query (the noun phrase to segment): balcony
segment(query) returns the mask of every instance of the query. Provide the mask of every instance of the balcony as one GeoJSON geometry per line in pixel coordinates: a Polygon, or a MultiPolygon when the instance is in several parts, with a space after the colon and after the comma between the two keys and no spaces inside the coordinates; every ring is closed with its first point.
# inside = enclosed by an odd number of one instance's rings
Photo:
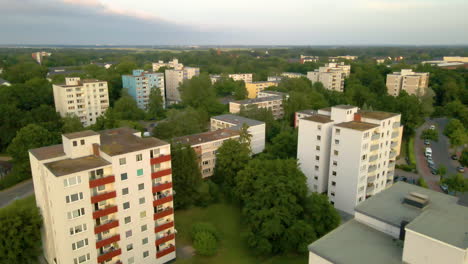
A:
{"type": "Polygon", "coordinates": [[[394,170],[390,170],[392,171],[388,171],[387,176],[387,178],[390,178],[394,176],[394,170]]]}
{"type": "Polygon", "coordinates": [[[161,183],[153,186],[152,188],[152,192],[155,193],[160,192],[164,190],[172,188],[172,182],[168,182],[164,183],[161,183]]]}
{"type": "Polygon", "coordinates": [[[97,202],[103,201],[117,197],[116,196],[116,191],[110,191],[112,192],[107,192],[99,194],[97,194],[91,197],[91,203],[99,203],[97,202]]]}
{"type": "Polygon", "coordinates": [[[371,176],[367,178],[367,182],[370,183],[374,182],[376,178],[376,176],[371,176]]]}
{"type": "Polygon", "coordinates": [[[158,220],[159,219],[173,214],[173,209],[174,208],[168,207],[162,210],[160,210],[155,213],[154,214],[154,220],[158,220]]]}
{"type": "Polygon", "coordinates": [[[399,136],[399,132],[393,132],[391,135],[391,137],[392,139],[398,137],[399,136]]]}
{"type": "Polygon", "coordinates": [[[173,201],[173,196],[171,195],[167,195],[169,196],[162,197],[157,199],[153,201],[153,206],[156,207],[165,203],[167,203],[173,201]]]}
{"type": "Polygon", "coordinates": [[[378,159],[378,155],[376,155],[378,154],[374,155],[369,158],[369,162],[372,162],[377,160],[378,159]]]}
{"type": "Polygon", "coordinates": [[[96,248],[98,249],[107,245],[114,243],[118,241],[120,241],[120,235],[118,234],[116,235],[110,236],[110,237],[99,240],[96,243],[96,248]]]}
{"type": "Polygon", "coordinates": [[[392,141],[391,143],[391,147],[394,148],[398,146],[398,142],[396,141],[392,141]]]}
{"type": "Polygon", "coordinates": [[[169,241],[175,239],[175,234],[169,231],[169,232],[161,236],[157,236],[157,238],[155,242],[156,246],[169,241]]]}
{"type": "Polygon", "coordinates": [[[153,172],[151,175],[152,179],[159,178],[165,176],[170,175],[172,174],[172,170],[170,167],[169,169],[161,170],[157,172],[153,172]]]}
{"type": "Polygon", "coordinates": [[[369,166],[368,171],[368,173],[374,172],[377,168],[377,166],[375,165],[371,165],[373,166],[369,166]]]}
{"type": "Polygon", "coordinates": [[[371,145],[370,149],[371,153],[373,151],[375,151],[379,149],[379,144],[373,144],[375,145],[371,145]]]}
{"type": "Polygon", "coordinates": [[[121,255],[122,251],[120,248],[115,248],[111,247],[111,249],[107,251],[106,251],[102,254],[98,255],[98,263],[104,262],[109,260],[116,256],[121,255]]]}
{"type": "Polygon", "coordinates": [[[91,188],[95,188],[95,187],[115,182],[115,177],[112,175],[109,176],[100,178],[90,179],[89,183],[89,187],[91,188]]]}
{"type": "Polygon", "coordinates": [[[94,212],[93,213],[93,219],[99,218],[110,214],[118,212],[117,211],[117,206],[113,205],[109,205],[101,209],[94,212]]]}
{"type": "Polygon", "coordinates": [[[150,161],[151,165],[160,163],[170,161],[171,159],[171,155],[161,155],[161,156],[153,158],[152,157],[150,161]]]}
{"type": "Polygon", "coordinates": [[[159,225],[155,227],[155,233],[157,233],[169,228],[173,227],[174,226],[174,222],[172,221],[168,221],[170,222],[167,222],[163,224],[159,225]]]}
{"type": "Polygon", "coordinates": [[[166,255],[175,251],[175,246],[172,245],[170,246],[165,249],[158,251],[156,255],[157,258],[160,258],[166,255]]]}
{"type": "Polygon", "coordinates": [[[369,193],[373,191],[374,189],[374,184],[373,183],[369,183],[367,184],[366,193],[369,193]]]}
{"type": "Polygon", "coordinates": [[[371,136],[371,140],[378,140],[380,137],[380,133],[375,133],[371,136]]]}
{"type": "Polygon", "coordinates": [[[394,161],[390,161],[388,165],[388,168],[392,168],[393,169],[395,165],[395,162],[394,161]]]}
{"type": "Polygon", "coordinates": [[[97,234],[111,229],[119,226],[119,221],[117,220],[112,220],[101,224],[101,225],[96,226],[94,229],[94,233],[97,234]]]}
{"type": "Polygon", "coordinates": [[[394,128],[399,128],[400,126],[400,122],[394,122],[392,126],[394,128]]]}
{"type": "Polygon", "coordinates": [[[390,151],[389,156],[390,159],[396,157],[396,152],[394,151],[390,151]]]}

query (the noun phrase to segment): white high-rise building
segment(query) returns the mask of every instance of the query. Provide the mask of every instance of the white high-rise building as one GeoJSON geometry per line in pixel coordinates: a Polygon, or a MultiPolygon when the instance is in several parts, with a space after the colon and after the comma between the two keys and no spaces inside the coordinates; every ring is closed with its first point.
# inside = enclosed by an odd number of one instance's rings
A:
{"type": "Polygon", "coordinates": [[[94,79],[86,79],[82,80],[78,77],[65,77],[65,84],[59,85],[53,85],[54,100],[56,111],[59,112],[62,117],[69,115],[76,115],[80,120],[84,126],[88,126],[94,124],[97,118],[105,112],[109,106],[108,86],[106,81],[101,81],[94,79]]]}
{"type": "Polygon", "coordinates": [[[343,63],[329,63],[324,66],[319,68],[318,70],[312,71],[307,73],[307,77],[312,83],[319,82],[323,84],[326,89],[331,90],[343,92],[344,90],[344,82],[345,78],[349,77],[350,73],[351,66],[343,63]]]}
{"type": "Polygon", "coordinates": [[[156,63],[152,63],[152,67],[154,72],[156,72],[162,67],[173,68],[171,69],[179,70],[183,68],[185,66],[181,63],[179,63],[178,59],[175,59],[175,57],[172,61],[168,61],[166,64],[164,61],[160,60],[156,63]]]}
{"type": "Polygon", "coordinates": [[[322,193],[327,193],[330,201],[338,209],[353,215],[355,206],[366,199],[393,184],[393,180],[396,157],[399,153],[403,128],[400,124],[401,115],[387,112],[369,111],[363,111],[354,106],[338,105],[330,108],[321,109],[307,117],[299,119],[298,158],[301,169],[307,177],[308,188],[312,191],[322,193]]]}
{"type": "Polygon", "coordinates": [[[184,67],[181,69],[169,69],[165,71],[166,87],[166,98],[169,103],[177,103],[181,101],[181,97],[179,89],[180,84],[182,84],[184,80],[187,80],[199,75],[200,71],[199,67],[184,67]]]}
{"type": "Polygon", "coordinates": [[[118,128],[96,132],[90,130],[62,135],[63,144],[33,149],[29,153],[37,205],[40,209],[44,224],[42,235],[43,254],[48,263],[78,264],[82,263],[99,264],[137,264],[161,264],[175,259],[175,239],[170,143],[154,138],[142,138],[139,131],[128,128],[118,128]]]}

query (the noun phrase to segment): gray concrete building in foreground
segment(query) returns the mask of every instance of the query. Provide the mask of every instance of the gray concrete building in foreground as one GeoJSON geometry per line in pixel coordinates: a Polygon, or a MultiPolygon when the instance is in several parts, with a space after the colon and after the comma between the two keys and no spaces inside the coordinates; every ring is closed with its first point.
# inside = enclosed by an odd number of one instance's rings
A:
{"type": "Polygon", "coordinates": [[[430,264],[442,263],[461,264],[468,264],[468,207],[464,205],[455,197],[403,182],[398,182],[391,187],[358,205],[355,210],[355,218],[337,228],[320,239],[309,245],[309,264],[336,263],[363,264],[386,263],[384,264],[400,263],[417,264],[421,263],[430,264]]]}

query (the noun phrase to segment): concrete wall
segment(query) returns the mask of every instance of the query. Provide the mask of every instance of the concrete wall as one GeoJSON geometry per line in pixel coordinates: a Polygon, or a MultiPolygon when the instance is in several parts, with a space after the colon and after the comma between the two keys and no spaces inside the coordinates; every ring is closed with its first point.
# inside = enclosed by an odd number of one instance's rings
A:
{"type": "Polygon", "coordinates": [[[311,264],[333,264],[333,262],[331,262],[323,258],[312,252],[309,252],[309,259],[308,263],[311,264]]]}
{"type": "Polygon", "coordinates": [[[360,222],[375,229],[379,231],[387,234],[395,238],[399,238],[400,228],[389,224],[374,218],[368,216],[358,212],[355,212],[355,219],[360,222]]]}

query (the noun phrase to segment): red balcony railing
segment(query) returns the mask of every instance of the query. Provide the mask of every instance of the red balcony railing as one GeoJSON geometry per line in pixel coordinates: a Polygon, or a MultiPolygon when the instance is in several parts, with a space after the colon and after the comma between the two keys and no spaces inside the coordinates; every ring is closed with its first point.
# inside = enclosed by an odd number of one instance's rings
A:
{"type": "Polygon", "coordinates": [[[157,239],[155,243],[157,244],[155,245],[159,245],[161,244],[169,241],[174,239],[175,238],[175,234],[171,233],[173,234],[170,234],[161,238],[157,239]]]}
{"type": "Polygon", "coordinates": [[[115,178],[112,174],[111,176],[109,176],[102,178],[91,180],[89,182],[89,187],[92,188],[103,185],[115,182],[115,178]]]}
{"type": "Polygon", "coordinates": [[[120,235],[117,234],[109,238],[102,240],[96,242],[96,247],[97,249],[113,243],[120,241],[120,235]]]}
{"type": "Polygon", "coordinates": [[[170,228],[174,226],[174,222],[172,221],[167,223],[166,223],[155,227],[155,233],[157,233],[169,228],[170,228]]]}
{"type": "Polygon", "coordinates": [[[119,226],[119,221],[117,220],[115,220],[108,223],[100,225],[95,227],[94,232],[96,234],[106,231],[119,226]]]}
{"type": "Polygon", "coordinates": [[[164,210],[163,210],[154,214],[154,220],[156,220],[173,214],[173,208],[169,208],[164,210]]]}
{"type": "Polygon", "coordinates": [[[116,196],[116,191],[112,191],[110,192],[104,193],[92,196],[91,199],[91,203],[97,203],[101,201],[102,201],[117,197],[116,196]]]}
{"type": "Polygon", "coordinates": [[[153,193],[155,193],[168,189],[172,188],[172,182],[167,182],[169,183],[158,184],[160,185],[154,186],[152,188],[153,193]]]}
{"type": "Polygon", "coordinates": [[[151,165],[160,163],[168,161],[172,160],[171,159],[171,155],[164,155],[157,157],[153,158],[152,157],[150,161],[151,165]]]}
{"type": "Polygon", "coordinates": [[[173,196],[171,195],[154,201],[153,202],[153,206],[156,207],[165,203],[173,201],[173,196]]]}
{"type": "Polygon", "coordinates": [[[172,174],[172,169],[170,168],[168,169],[163,170],[156,172],[152,173],[152,179],[153,179],[165,176],[172,174]]]}
{"type": "Polygon", "coordinates": [[[115,249],[99,256],[97,257],[98,261],[96,262],[100,263],[111,259],[116,256],[121,255],[122,252],[121,249],[115,249]]]}
{"type": "Polygon", "coordinates": [[[109,214],[116,213],[117,211],[117,206],[112,206],[93,212],[93,219],[99,218],[109,214]]]}
{"type": "Polygon", "coordinates": [[[170,253],[175,251],[175,246],[171,246],[167,248],[158,252],[157,251],[156,257],[159,258],[160,258],[170,253]]]}

